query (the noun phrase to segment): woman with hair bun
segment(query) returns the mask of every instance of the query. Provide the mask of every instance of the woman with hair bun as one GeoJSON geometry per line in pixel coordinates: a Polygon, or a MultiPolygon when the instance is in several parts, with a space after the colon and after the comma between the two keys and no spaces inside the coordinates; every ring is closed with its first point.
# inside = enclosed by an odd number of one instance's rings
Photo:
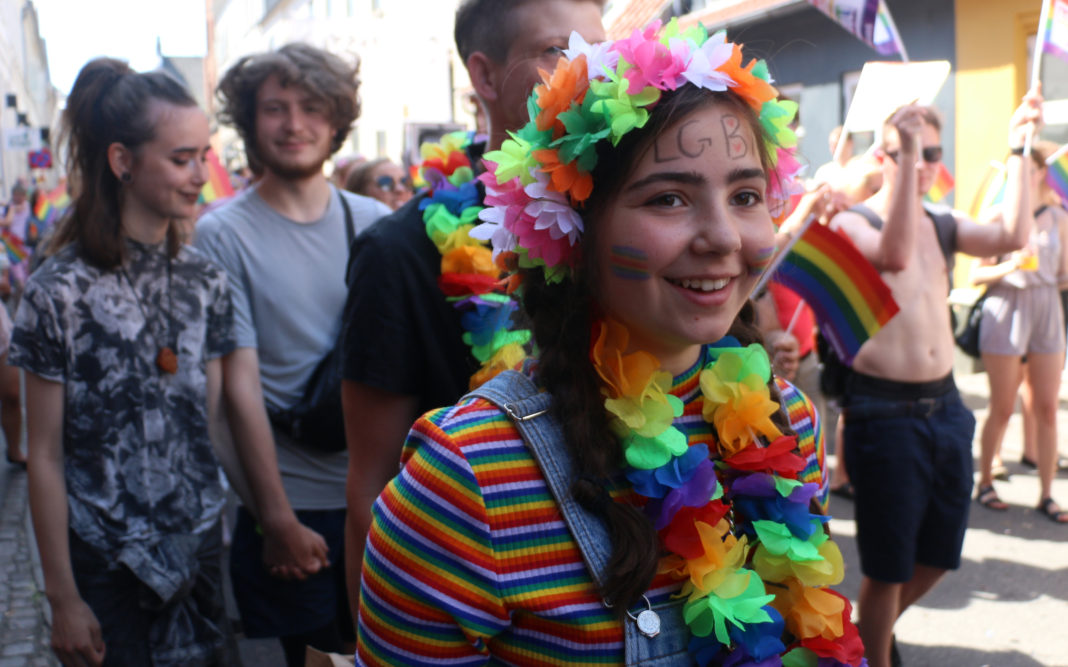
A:
{"type": "Polygon", "coordinates": [[[424,178],[434,190],[426,204],[443,257],[441,284],[479,286],[460,315],[470,344],[484,366],[472,382],[476,389],[456,405],[428,413],[415,424],[405,444],[402,470],[377,500],[364,558],[358,628],[357,664],[592,664],[863,665],[863,650],[845,598],[826,588],[842,580],[842,557],[823,529],[827,518],[813,511],[820,471],[810,471],[802,452],[819,440],[818,418],[800,392],[774,376],[754,323],[750,295],[775,251],[775,217],[782,217],[798,166],[788,150],[796,141],[787,125],[797,105],[778,102],[764,63],[743,63],[741,47],[698,27],[682,33],[675,22],[594,46],[572,33],[569,50],[530,98],[531,122],[486,157],[486,205],[474,230],[467,207],[448,226],[444,207],[463,196],[449,193],[448,154],[424,178]],[[497,281],[497,265],[519,269],[521,300],[533,332],[503,329],[514,309],[515,280],[497,281]],[[539,355],[523,362],[518,347],[532,336],[539,355]]]}
{"type": "Polygon", "coordinates": [[[164,72],[136,73],[121,61],[101,58],[84,65],[68,98],[63,120],[74,203],[49,245],[51,255],[29,279],[16,319],[9,362],[25,370],[31,511],[52,612],[52,645],[61,663],[73,665],[228,665],[237,660],[222,597],[220,517],[226,497],[211,439],[226,430],[219,408],[222,356],[233,350],[232,309],[223,272],[178,241],[177,221],[194,216],[198,197],[207,177],[208,121],[189,93],[164,72]]]}

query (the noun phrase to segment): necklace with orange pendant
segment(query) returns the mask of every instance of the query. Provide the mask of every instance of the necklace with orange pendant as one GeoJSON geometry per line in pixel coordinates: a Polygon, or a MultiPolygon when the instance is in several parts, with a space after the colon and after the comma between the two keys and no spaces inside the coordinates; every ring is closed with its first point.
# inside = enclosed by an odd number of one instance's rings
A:
{"type": "MultiPolygon", "coordinates": [[[[160,348],[156,356],[156,365],[165,374],[176,374],[178,367],[178,358],[174,349],[177,345],[172,346],[164,344],[160,348]]],[[[172,281],[171,260],[168,255],[167,264],[167,309],[164,313],[168,333],[173,333],[173,324],[171,313],[173,309],[172,294],[172,281]]],[[[149,319],[147,310],[140,295],[123,266],[120,271],[133,292],[139,308],[144,318],[146,327],[157,341],[162,342],[162,337],[158,337],[153,333],[149,324],[149,319]]]]}

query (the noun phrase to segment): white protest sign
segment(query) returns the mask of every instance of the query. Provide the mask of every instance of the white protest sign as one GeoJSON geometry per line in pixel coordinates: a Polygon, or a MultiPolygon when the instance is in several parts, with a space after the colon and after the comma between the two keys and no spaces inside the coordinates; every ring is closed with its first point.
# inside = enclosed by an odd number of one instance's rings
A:
{"type": "Polygon", "coordinates": [[[863,68],[844,125],[849,132],[879,131],[887,117],[900,106],[911,103],[930,105],[946,81],[951,68],[947,60],[916,62],[867,62],[863,68]]]}
{"type": "Polygon", "coordinates": [[[5,150],[20,151],[38,150],[39,146],[39,140],[40,132],[38,128],[22,127],[16,127],[3,129],[4,146],[5,150]]]}

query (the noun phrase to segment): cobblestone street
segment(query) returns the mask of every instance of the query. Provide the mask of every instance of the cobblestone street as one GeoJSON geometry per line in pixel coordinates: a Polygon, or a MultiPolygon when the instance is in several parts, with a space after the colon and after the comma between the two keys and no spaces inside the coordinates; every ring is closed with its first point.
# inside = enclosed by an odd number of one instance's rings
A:
{"type": "Polygon", "coordinates": [[[47,619],[47,602],[44,596],[38,561],[28,523],[26,472],[7,465],[0,473],[0,491],[3,495],[2,512],[0,516],[0,667],[58,667],[59,663],[54,657],[49,647],[49,625],[47,619]]]}

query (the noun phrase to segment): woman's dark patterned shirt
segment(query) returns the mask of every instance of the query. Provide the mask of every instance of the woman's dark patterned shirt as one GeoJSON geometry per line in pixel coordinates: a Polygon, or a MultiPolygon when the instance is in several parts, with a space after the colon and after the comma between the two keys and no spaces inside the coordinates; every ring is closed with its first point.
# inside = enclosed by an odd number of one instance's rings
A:
{"type": "Polygon", "coordinates": [[[47,380],[64,384],[63,453],[71,529],[98,552],[126,566],[165,600],[185,583],[175,580],[175,549],[216,524],[225,501],[221,473],[208,436],[205,363],[234,350],[233,313],[224,272],[194,250],[183,247],[170,264],[170,280],[165,244],[154,246],[128,241],[124,271],[104,271],[87,264],[70,245],[45,262],[29,279],[17,315],[8,362],[47,380]],[[163,374],[155,360],[162,345],[170,346],[178,355],[177,373],[163,374]]]}

